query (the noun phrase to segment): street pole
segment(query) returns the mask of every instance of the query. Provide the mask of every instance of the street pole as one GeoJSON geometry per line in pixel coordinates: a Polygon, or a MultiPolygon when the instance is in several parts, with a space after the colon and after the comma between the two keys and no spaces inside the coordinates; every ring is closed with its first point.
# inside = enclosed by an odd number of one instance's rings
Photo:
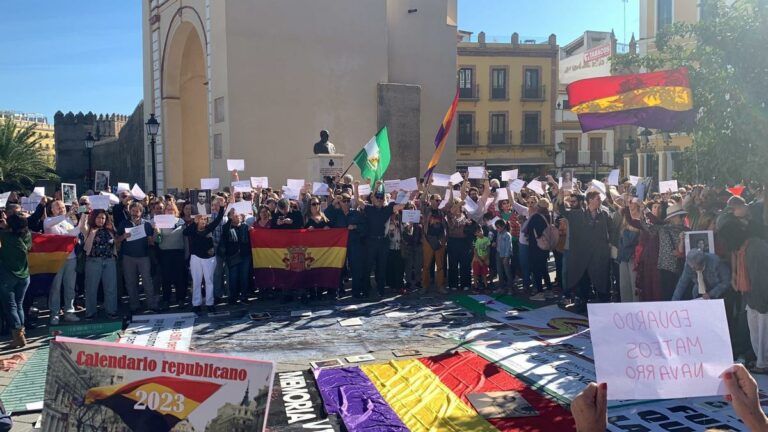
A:
{"type": "MultiPolygon", "coordinates": [[[[92,152],[93,148],[89,146],[88,150],[89,166],[88,175],[89,183],[86,188],[87,191],[90,187],[90,186],[94,185],[94,174],[92,166],[92,152]]],[[[94,194],[98,192],[94,190],[94,194]]]]}
{"type": "Polygon", "coordinates": [[[151,134],[151,141],[150,141],[152,152],[152,176],[153,192],[157,195],[157,179],[156,156],[156,143],[155,136],[151,134]]]}

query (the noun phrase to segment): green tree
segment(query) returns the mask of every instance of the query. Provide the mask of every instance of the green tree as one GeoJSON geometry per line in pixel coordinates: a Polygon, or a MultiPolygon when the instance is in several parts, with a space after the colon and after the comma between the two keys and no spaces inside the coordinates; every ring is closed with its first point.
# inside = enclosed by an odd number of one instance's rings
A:
{"type": "Polygon", "coordinates": [[[36,124],[25,127],[20,127],[11,119],[0,122],[0,191],[29,191],[38,180],[58,180],[58,176],[49,165],[41,145],[42,138],[33,134],[36,124]]]}
{"type": "Polygon", "coordinates": [[[703,18],[696,24],[676,23],[658,32],[655,39],[657,51],[642,57],[638,55],[619,55],[612,58],[615,71],[630,68],[643,68],[649,71],[682,67],[688,67],[697,119],[692,131],[693,145],[684,152],[681,179],[688,181],[734,184],[746,179],[768,181],[768,56],[765,51],[768,46],[768,0],[736,0],[730,6],[721,0],[700,0],[703,18]]]}

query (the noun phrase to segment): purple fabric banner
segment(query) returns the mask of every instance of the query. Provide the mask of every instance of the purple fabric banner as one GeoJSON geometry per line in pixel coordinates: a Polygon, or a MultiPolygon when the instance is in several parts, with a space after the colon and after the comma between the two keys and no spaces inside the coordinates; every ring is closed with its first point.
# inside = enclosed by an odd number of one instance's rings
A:
{"type": "Polygon", "coordinates": [[[578,117],[583,132],[601,129],[609,128],[620,125],[634,125],[669,132],[679,132],[687,130],[694,123],[695,117],[695,111],[673,111],[658,107],[649,107],[604,113],[591,113],[579,114],[578,117]]]}
{"type": "Polygon", "coordinates": [[[317,384],[321,394],[326,411],[330,414],[339,414],[346,428],[351,432],[362,431],[376,431],[383,430],[395,432],[401,431],[405,432],[409,430],[387,403],[372,383],[361,369],[357,367],[350,367],[346,368],[340,368],[318,369],[314,370],[317,384]]]}

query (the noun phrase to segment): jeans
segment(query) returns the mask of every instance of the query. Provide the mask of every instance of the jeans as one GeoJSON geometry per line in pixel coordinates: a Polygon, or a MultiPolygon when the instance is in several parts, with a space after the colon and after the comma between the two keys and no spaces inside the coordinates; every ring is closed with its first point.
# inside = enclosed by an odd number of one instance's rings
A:
{"type": "Polygon", "coordinates": [[[131,311],[136,311],[139,307],[138,277],[140,274],[145,294],[148,309],[155,309],[157,301],[154,290],[154,286],[151,274],[151,263],[149,257],[139,257],[123,256],[123,268],[125,279],[125,286],[129,296],[130,307],[131,311]]]}
{"type": "Polygon", "coordinates": [[[350,270],[352,281],[352,289],[353,295],[360,296],[364,296],[367,286],[366,276],[369,277],[366,273],[367,264],[365,244],[361,240],[352,238],[351,234],[348,243],[347,255],[349,262],[350,270]]]}
{"type": "Polygon", "coordinates": [[[523,283],[523,288],[528,289],[531,284],[529,260],[529,245],[523,244],[519,244],[519,262],[522,275],[523,283]]]}
{"type": "Polygon", "coordinates": [[[449,237],[447,242],[448,264],[448,286],[452,288],[465,287],[471,286],[472,242],[467,238],[463,238],[449,237]]]}
{"type": "Polygon", "coordinates": [[[116,262],[115,258],[109,258],[87,257],[85,265],[85,288],[86,316],[91,317],[97,315],[98,301],[97,297],[99,285],[101,282],[104,292],[104,301],[103,306],[107,314],[114,315],[117,313],[117,277],[116,262]]]}
{"type": "Polygon", "coordinates": [[[624,262],[625,261],[619,263],[619,282],[621,302],[637,302],[640,300],[637,294],[635,279],[636,277],[636,273],[634,269],[634,262],[631,260],[624,262]]]}
{"type": "Polygon", "coordinates": [[[383,294],[386,283],[386,275],[387,259],[389,252],[389,243],[390,241],[388,237],[373,237],[369,239],[368,246],[369,255],[368,256],[368,268],[366,274],[369,278],[371,271],[374,271],[377,289],[380,294],[383,294]]]}
{"type": "Polygon", "coordinates": [[[239,298],[243,298],[247,296],[248,288],[250,280],[249,277],[249,268],[252,263],[247,257],[241,257],[234,265],[231,260],[227,265],[228,273],[228,289],[229,301],[233,301],[239,298]]]}
{"type": "Polygon", "coordinates": [[[163,300],[168,304],[171,300],[172,287],[176,289],[175,296],[175,302],[180,303],[186,298],[187,288],[187,274],[185,258],[183,249],[169,249],[167,250],[159,249],[159,258],[162,271],[162,294],[163,300]]]}
{"type": "Polygon", "coordinates": [[[512,263],[513,261],[511,257],[502,257],[497,254],[496,257],[496,265],[497,271],[499,278],[499,288],[503,287],[512,288],[514,281],[515,277],[515,273],[512,268],[512,263]]]}
{"type": "MultiPolygon", "coordinates": [[[[223,296],[225,283],[224,281],[227,271],[225,267],[225,263],[226,259],[222,256],[216,255],[215,263],[215,267],[213,271],[213,283],[212,281],[213,289],[212,291],[215,298],[220,298],[223,296]]],[[[207,285],[206,283],[206,290],[208,290],[207,285]]]]}
{"type": "Polygon", "coordinates": [[[394,289],[399,290],[403,288],[404,265],[401,250],[397,249],[390,249],[388,253],[386,277],[387,285],[394,289]]]}
{"type": "Polygon", "coordinates": [[[15,330],[22,328],[25,322],[23,302],[25,294],[30,282],[29,275],[25,278],[18,278],[0,266],[0,300],[7,316],[10,320],[11,328],[15,330]]]}
{"type": "Polygon", "coordinates": [[[205,279],[206,289],[206,295],[205,304],[212,307],[214,303],[214,289],[208,288],[214,286],[213,279],[214,273],[216,266],[217,258],[215,257],[205,259],[192,255],[190,258],[190,268],[192,276],[193,288],[192,302],[193,306],[200,306],[202,302],[202,283],[205,279]]]}
{"type": "Polygon", "coordinates": [[[57,316],[60,309],[63,307],[65,313],[72,313],[75,311],[73,303],[75,297],[75,293],[77,258],[68,258],[63,266],[55,276],[50,288],[49,297],[49,307],[51,316],[57,316]],[[62,284],[64,293],[64,301],[63,305],[61,304],[62,284]]]}
{"type": "Polygon", "coordinates": [[[549,251],[544,251],[536,247],[528,246],[528,254],[529,268],[534,277],[533,282],[534,288],[537,293],[542,292],[542,279],[545,285],[548,290],[552,291],[552,286],[548,269],[548,265],[549,251]]]}

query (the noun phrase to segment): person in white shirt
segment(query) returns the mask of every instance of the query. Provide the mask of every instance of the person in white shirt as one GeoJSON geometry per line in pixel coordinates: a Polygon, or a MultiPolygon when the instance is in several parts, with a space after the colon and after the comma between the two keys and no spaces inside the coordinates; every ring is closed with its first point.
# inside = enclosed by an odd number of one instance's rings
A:
{"type": "MultiPolygon", "coordinates": [[[[64,320],[70,322],[76,322],[80,320],[75,314],[74,303],[75,293],[77,258],[74,250],[67,258],[66,263],[56,275],[52,283],[49,294],[50,325],[58,325],[60,321],[59,311],[64,308],[64,320]],[[64,293],[64,303],[61,302],[62,284],[64,293]]],[[[80,232],[77,221],[77,202],[73,203],[71,211],[67,214],[65,203],[60,200],[54,200],[51,205],[51,217],[46,218],[43,223],[45,233],[78,237],[80,232]]]]}

